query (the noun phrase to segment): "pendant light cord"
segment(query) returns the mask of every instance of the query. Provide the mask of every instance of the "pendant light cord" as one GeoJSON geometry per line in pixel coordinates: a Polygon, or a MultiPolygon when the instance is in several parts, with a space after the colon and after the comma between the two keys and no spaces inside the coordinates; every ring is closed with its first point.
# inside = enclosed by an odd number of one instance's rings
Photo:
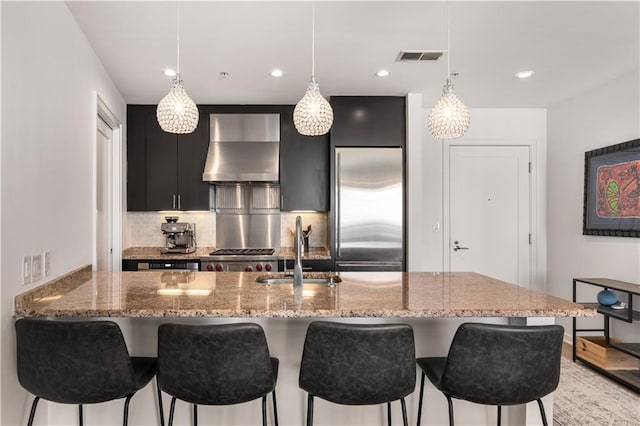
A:
{"type": "Polygon", "coordinates": [[[180,1],[178,1],[177,4],[177,26],[176,24],[177,30],[177,75],[176,77],[179,81],[180,77],[180,1]]]}
{"type": "Polygon", "coordinates": [[[315,81],[315,2],[312,2],[312,73],[311,78],[312,76],[312,81],[315,81]]]}
{"type": "Polygon", "coordinates": [[[446,5],[446,16],[447,38],[447,81],[450,81],[451,77],[450,64],[450,55],[451,57],[450,50],[450,14],[449,10],[450,4],[449,0],[447,0],[446,5]]]}

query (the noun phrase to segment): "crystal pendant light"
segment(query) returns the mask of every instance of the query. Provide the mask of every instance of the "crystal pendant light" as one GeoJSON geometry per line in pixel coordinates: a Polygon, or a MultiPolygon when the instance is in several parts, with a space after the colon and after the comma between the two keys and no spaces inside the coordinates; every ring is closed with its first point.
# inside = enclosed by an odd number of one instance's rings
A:
{"type": "Polygon", "coordinates": [[[315,79],[315,4],[312,2],[312,70],[311,79],[306,92],[302,99],[297,103],[294,110],[293,117],[295,127],[300,134],[308,136],[317,136],[326,134],[329,130],[333,122],[333,112],[331,107],[327,100],[323,97],[319,90],[319,86],[315,79]]]}
{"type": "Polygon", "coordinates": [[[457,98],[451,79],[458,75],[450,72],[450,39],[449,16],[449,2],[447,2],[447,73],[448,78],[441,97],[431,111],[428,118],[428,129],[435,139],[449,139],[461,137],[466,133],[470,124],[470,116],[469,109],[457,98]]]}
{"type": "Polygon", "coordinates": [[[185,134],[193,132],[197,126],[199,118],[199,113],[197,107],[193,101],[188,95],[184,89],[180,75],[180,42],[179,38],[180,30],[180,4],[178,1],[177,24],[177,72],[174,80],[172,89],[158,104],[156,113],[158,122],[160,126],[165,132],[179,134],[185,134]]]}

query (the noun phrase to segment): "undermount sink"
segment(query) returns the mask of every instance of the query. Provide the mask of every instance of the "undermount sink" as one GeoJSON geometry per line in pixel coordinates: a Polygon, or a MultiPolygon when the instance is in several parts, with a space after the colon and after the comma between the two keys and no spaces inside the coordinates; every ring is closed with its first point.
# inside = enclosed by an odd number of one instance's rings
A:
{"type": "MultiPolygon", "coordinates": [[[[315,273],[311,274],[303,274],[303,284],[317,284],[334,285],[342,281],[339,276],[328,273],[315,273]]],[[[279,284],[293,284],[293,275],[275,274],[271,275],[263,275],[256,278],[256,282],[259,283],[268,285],[279,284]]]]}

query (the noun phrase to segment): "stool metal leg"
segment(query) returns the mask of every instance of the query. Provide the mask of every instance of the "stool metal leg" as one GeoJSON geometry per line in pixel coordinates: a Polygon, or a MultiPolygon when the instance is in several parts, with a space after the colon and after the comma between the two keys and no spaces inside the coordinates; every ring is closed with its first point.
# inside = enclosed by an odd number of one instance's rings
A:
{"type": "Polygon", "coordinates": [[[448,402],[449,418],[449,424],[450,426],[454,426],[454,417],[452,399],[450,395],[445,394],[446,397],[448,402]]]}
{"type": "Polygon", "coordinates": [[[82,404],[80,404],[79,407],[79,426],[83,426],[83,413],[82,404]]]}
{"type": "Polygon", "coordinates": [[[497,426],[501,426],[501,407],[499,404],[497,407],[497,426]]]}
{"type": "Polygon", "coordinates": [[[537,399],[537,400],[540,410],[543,423],[544,426],[548,426],[548,425],[544,408],[543,404],[541,400],[542,399],[537,399]]]}
{"type": "Polygon", "coordinates": [[[262,426],[267,426],[267,406],[266,408],[267,403],[266,398],[267,398],[266,395],[261,398],[262,418],[262,426]]]}
{"type": "Polygon", "coordinates": [[[313,424],[313,403],[314,405],[313,399],[313,395],[309,394],[308,396],[307,417],[307,426],[312,426],[313,424]]]}
{"type": "Polygon", "coordinates": [[[32,404],[31,411],[30,409],[30,414],[28,422],[28,426],[32,426],[33,424],[34,419],[37,406],[38,403],[40,399],[41,398],[36,396],[32,404]]]}
{"type": "Polygon", "coordinates": [[[388,426],[392,426],[391,409],[391,402],[388,402],[387,405],[387,418],[388,426]]]}
{"type": "Polygon", "coordinates": [[[404,426],[408,426],[408,420],[407,416],[406,403],[404,398],[401,398],[400,400],[402,409],[403,421],[404,426]]]}
{"type": "Polygon", "coordinates": [[[164,426],[164,415],[162,398],[162,394],[159,383],[159,379],[157,375],[156,377],[156,384],[158,399],[158,403],[160,415],[160,422],[161,426],[164,426]]]}
{"type": "Polygon", "coordinates": [[[420,389],[419,402],[417,418],[417,426],[421,426],[421,415],[422,409],[423,397],[424,391],[425,375],[424,371],[422,371],[421,378],[421,385],[420,389]]]}
{"type": "Polygon", "coordinates": [[[127,426],[128,424],[128,417],[129,405],[130,401],[134,394],[130,394],[132,395],[128,395],[125,400],[123,418],[123,426],[127,426]]]}
{"type": "Polygon", "coordinates": [[[173,424],[174,411],[175,409],[176,397],[172,397],[170,406],[170,410],[168,422],[168,426],[172,426],[173,424]]]}
{"type": "Polygon", "coordinates": [[[193,404],[193,416],[194,426],[197,426],[198,424],[198,417],[197,404],[193,404]]]}
{"type": "Polygon", "coordinates": [[[278,418],[277,405],[276,400],[276,396],[275,387],[272,393],[273,404],[274,414],[274,420],[275,426],[279,426],[278,418]]]}

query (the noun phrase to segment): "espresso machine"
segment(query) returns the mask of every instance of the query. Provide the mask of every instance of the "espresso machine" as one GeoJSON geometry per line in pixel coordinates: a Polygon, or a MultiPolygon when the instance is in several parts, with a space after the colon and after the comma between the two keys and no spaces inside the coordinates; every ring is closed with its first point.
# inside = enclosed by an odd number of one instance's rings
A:
{"type": "Polygon", "coordinates": [[[178,222],[179,217],[173,216],[165,217],[166,223],[161,223],[161,231],[165,236],[166,244],[166,248],[162,253],[190,253],[194,252],[196,248],[195,229],[195,223],[178,222]]]}

